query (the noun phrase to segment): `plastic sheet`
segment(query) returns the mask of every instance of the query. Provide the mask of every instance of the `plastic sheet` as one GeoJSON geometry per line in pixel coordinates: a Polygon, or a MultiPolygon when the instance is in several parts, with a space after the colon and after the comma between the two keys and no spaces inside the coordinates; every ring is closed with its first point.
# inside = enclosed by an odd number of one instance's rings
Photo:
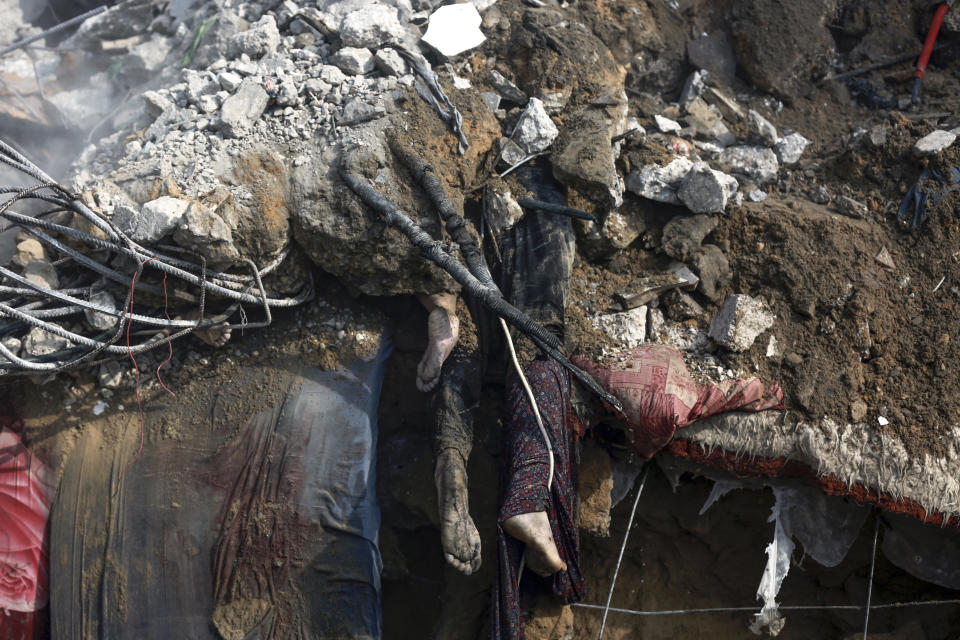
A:
{"type": "MultiPolygon", "coordinates": [[[[177,438],[149,442],[115,493],[118,474],[135,452],[135,425],[118,445],[105,443],[96,429],[86,429],[68,460],[52,513],[51,622],[53,637],[74,638],[94,633],[100,638],[157,637],[193,638],[252,637],[380,638],[380,558],[376,540],[380,517],[375,498],[377,408],[389,342],[385,338],[375,359],[332,372],[306,368],[294,363],[270,374],[253,367],[237,370],[228,392],[271,398],[272,404],[246,422],[217,428],[202,420],[183,421],[177,438]],[[263,377],[269,375],[280,381],[287,393],[272,396],[263,393],[263,377]]],[[[212,388],[210,403],[216,407],[218,389],[212,388]]]]}

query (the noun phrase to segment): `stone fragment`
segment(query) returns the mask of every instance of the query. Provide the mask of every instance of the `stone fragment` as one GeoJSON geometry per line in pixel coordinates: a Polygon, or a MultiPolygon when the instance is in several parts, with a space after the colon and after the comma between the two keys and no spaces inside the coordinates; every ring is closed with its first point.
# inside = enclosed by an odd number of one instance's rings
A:
{"type": "Polygon", "coordinates": [[[366,122],[383,116],[386,112],[383,106],[370,104],[363,99],[358,97],[354,97],[347,102],[344,107],[338,123],[347,126],[352,126],[366,122]]]}
{"type": "Polygon", "coordinates": [[[548,149],[560,132],[546,111],[542,101],[536,98],[530,98],[527,108],[513,137],[516,142],[531,155],[548,149]]]}
{"type": "Polygon", "coordinates": [[[719,303],[721,291],[729,282],[732,276],[732,272],[727,259],[720,248],[711,244],[706,244],[695,251],[690,261],[690,265],[700,278],[698,291],[715,303],[719,303]]]}
{"type": "Polygon", "coordinates": [[[851,420],[857,423],[862,422],[866,417],[868,410],[867,404],[861,399],[857,399],[851,403],[850,408],[851,420]]]}
{"type": "Polygon", "coordinates": [[[496,236],[511,228],[524,216],[524,212],[510,191],[499,193],[491,189],[488,193],[486,218],[496,236]]]}
{"type": "Polygon", "coordinates": [[[329,65],[323,65],[320,70],[320,74],[319,76],[321,80],[333,86],[338,86],[344,82],[348,77],[337,66],[329,65]]]}
{"type": "Polygon", "coordinates": [[[186,85],[186,96],[189,103],[195,104],[199,101],[201,97],[214,94],[221,88],[217,79],[211,74],[204,72],[198,72],[191,69],[184,69],[181,73],[182,80],[186,85]]]}
{"type": "Polygon", "coordinates": [[[242,137],[257,122],[269,103],[269,96],[260,83],[250,78],[245,78],[235,94],[226,99],[221,107],[220,114],[223,133],[230,137],[242,137]]]}
{"type": "Polygon", "coordinates": [[[709,72],[702,70],[696,70],[686,80],[680,95],[679,102],[682,105],[686,105],[692,100],[701,96],[706,89],[706,79],[709,72]]]}
{"type": "Polygon", "coordinates": [[[373,70],[375,66],[373,55],[370,50],[365,48],[343,47],[334,54],[330,59],[333,64],[345,73],[352,75],[363,75],[373,70]]]}
{"type": "Polygon", "coordinates": [[[234,244],[232,229],[216,211],[197,202],[193,202],[182,217],[174,234],[174,240],[180,245],[198,252],[211,262],[215,264],[230,263],[240,257],[239,251],[234,244]]]}
{"type": "Polygon", "coordinates": [[[896,267],[892,257],[889,251],[886,247],[883,247],[878,253],[875,257],[876,261],[883,266],[893,271],[896,267]]]}
{"type": "Polygon", "coordinates": [[[711,322],[709,333],[710,338],[719,344],[733,351],[745,351],[750,348],[758,336],[771,327],[775,321],[775,317],[769,310],[766,304],[760,300],[741,294],[727,296],[723,305],[711,322]]]}
{"type": "Polygon", "coordinates": [[[505,99],[516,104],[521,105],[526,104],[528,96],[513,83],[496,70],[491,70],[488,75],[488,80],[493,88],[505,99]]]}
{"type": "Polygon", "coordinates": [[[27,280],[35,284],[48,289],[59,289],[59,279],[56,271],[52,264],[44,260],[31,259],[24,268],[23,275],[27,280]]]}
{"type": "Polygon", "coordinates": [[[652,342],[659,342],[665,326],[665,318],[663,312],[658,308],[649,307],[648,312],[646,331],[647,335],[647,341],[652,342]]]}
{"type": "Polygon", "coordinates": [[[799,161],[806,147],[810,144],[810,140],[798,133],[792,133],[779,139],[773,148],[781,165],[789,166],[795,164],[799,161]]]}
{"type": "MultiPolygon", "coordinates": [[[[101,331],[113,328],[119,319],[118,317],[106,313],[95,311],[91,309],[84,309],[84,315],[88,323],[92,327],[101,331]]],[[[100,291],[90,296],[89,302],[105,308],[116,310],[118,306],[113,296],[107,291],[100,291]]]]}
{"type": "Polygon", "coordinates": [[[940,130],[936,130],[919,139],[914,145],[913,150],[915,154],[920,157],[930,157],[938,154],[945,149],[949,147],[955,142],[957,135],[951,131],[940,130]]]}
{"type": "Polygon", "coordinates": [[[864,204],[852,198],[845,196],[840,196],[834,201],[834,205],[839,212],[852,217],[862,219],[866,218],[868,211],[868,207],[864,204]]]}
{"type": "Polygon", "coordinates": [[[611,145],[610,140],[625,129],[626,103],[601,109],[584,109],[571,115],[566,119],[562,133],[550,148],[554,176],[561,182],[592,201],[601,209],[608,211],[620,207],[623,202],[623,181],[616,167],[618,145],[611,145]]]}
{"type": "Polygon", "coordinates": [[[500,105],[501,99],[500,95],[496,93],[492,92],[481,92],[481,97],[484,101],[487,106],[492,112],[496,112],[500,105]]]}
{"type": "Polygon", "coordinates": [[[767,193],[759,189],[753,189],[747,192],[747,199],[752,202],[764,202],[767,198],[767,193]]]}
{"type": "Polygon", "coordinates": [[[11,260],[13,264],[24,268],[30,262],[36,260],[46,260],[46,253],[42,244],[37,240],[33,238],[27,238],[16,244],[15,252],[11,260]]]}
{"type": "Polygon", "coordinates": [[[659,130],[663,133],[675,133],[681,130],[680,124],[674,120],[665,117],[658,114],[653,117],[659,130]]]}
{"type": "Polygon", "coordinates": [[[551,115],[556,115],[562,112],[569,100],[571,94],[569,90],[562,90],[564,91],[545,92],[542,97],[545,109],[551,115]]]}
{"type": "Polygon", "coordinates": [[[125,205],[116,207],[113,221],[119,229],[139,243],[154,243],[176,228],[190,203],[167,195],[144,204],[139,212],[132,208],[125,205]]]}
{"type": "Polygon", "coordinates": [[[100,365],[98,376],[98,383],[101,388],[116,389],[120,387],[122,383],[124,370],[122,366],[116,361],[111,360],[100,365]]]}
{"type": "Polygon", "coordinates": [[[502,138],[501,141],[502,148],[501,159],[506,166],[511,167],[523,161],[529,154],[515,142],[506,138],[502,138]]]}
{"type": "Polygon", "coordinates": [[[737,192],[739,185],[734,177],[710,168],[705,162],[698,162],[692,167],[683,180],[677,192],[679,198],[693,213],[718,213],[725,210],[729,199],[737,192]]]}
{"type": "Polygon", "coordinates": [[[717,158],[718,165],[726,171],[747,177],[759,184],[764,184],[776,178],[779,166],[776,155],[771,149],[753,146],[739,146],[725,149],[717,158]]]}
{"type": "Polygon", "coordinates": [[[70,347],[71,343],[67,339],[48,332],[38,327],[34,327],[24,338],[22,348],[24,356],[40,356],[49,355],[70,347]]]}
{"type": "Polygon", "coordinates": [[[726,120],[733,122],[743,120],[746,116],[742,109],[733,97],[730,96],[716,87],[707,87],[702,95],[706,101],[720,110],[726,120]]]}
{"type": "Polygon", "coordinates": [[[242,81],[242,77],[237,73],[230,71],[223,71],[218,76],[218,81],[222,89],[232,94],[240,85],[242,81]]]}
{"type": "Polygon", "coordinates": [[[689,260],[700,247],[703,240],[717,227],[717,220],[712,216],[700,214],[701,215],[686,215],[676,216],[663,227],[661,244],[664,253],[674,259],[683,262],[689,260]]]}
{"type": "Polygon", "coordinates": [[[12,336],[7,337],[2,339],[0,343],[14,355],[19,356],[22,344],[21,340],[12,336]]]}
{"type": "Polygon", "coordinates": [[[134,85],[145,82],[164,68],[166,59],[172,47],[172,40],[155,33],[150,38],[132,48],[130,52],[123,60],[123,75],[124,81],[134,85]]]}
{"type": "Polygon", "coordinates": [[[754,141],[769,147],[772,147],[777,144],[779,137],[775,126],[755,110],[751,109],[747,113],[748,129],[748,136],[754,141]]]}
{"type": "Polygon", "coordinates": [[[607,239],[614,248],[623,249],[632,244],[646,229],[643,219],[637,212],[626,210],[613,210],[608,213],[601,230],[601,235],[607,239]]]}
{"type": "Polygon", "coordinates": [[[474,5],[467,3],[446,5],[439,8],[430,15],[427,31],[423,36],[422,41],[435,49],[443,56],[452,57],[480,45],[486,38],[480,29],[482,18],[474,5]]]}
{"type": "Polygon", "coordinates": [[[705,69],[728,85],[733,81],[736,71],[736,57],[729,36],[725,31],[717,31],[713,33],[687,42],[687,56],[691,65],[697,68],[705,69]]]}
{"type": "Polygon", "coordinates": [[[378,48],[386,44],[399,42],[404,39],[405,33],[403,26],[399,22],[397,9],[386,4],[372,3],[370,5],[348,13],[341,22],[339,32],[342,43],[347,47],[370,48],[378,48]]]}
{"type": "Polygon", "coordinates": [[[247,54],[250,58],[257,59],[276,51],[282,41],[274,16],[268,13],[264,15],[248,29],[235,35],[230,39],[228,47],[228,57],[236,58],[243,54],[247,54]]]}
{"type": "Polygon", "coordinates": [[[166,96],[156,91],[145,91],[142,95],[148,116],[152,118],[156,118],[166,110],[175,108],[174,103],[166,96]]]}
{"type": "Polygon", "coordinates": [[[646,338],[646,329],[647,307],[641,306],[626,312],[602,315],[594,318],[592,322],[594,327],[602,332],[614,341],[618,349],[628,350],[642,345],[646,338]]]}
{"type": "Polygon", "coordinates": [[[678,156],[665,166],[661,166],[654,164],[645,166],[638,170],[632,171],[627,177],[625,181],[627,189],[639,196],[662,202],[673,204],[681,204],[675,190],[694,164],[684,156],[678,156]]]}
{"type": "Polygon", "coordinates": [[[685,120],[689,126],[693,128],[695,135],[704,139],[713,141],[722,146],[727,146],[735,142],[735,138],[723,122],[721,113],[717,109],[700,98],[693,98],[687,105],[687,112],[685,120]]]}
{"type": "Polygon", "coordinates": [[[392,48],[384,48],[377,51],[374,57],[374,63],[376,68],[386,75],[391,76],[403,76],[409,72],[408,64],[396,50],[392,48]]]}

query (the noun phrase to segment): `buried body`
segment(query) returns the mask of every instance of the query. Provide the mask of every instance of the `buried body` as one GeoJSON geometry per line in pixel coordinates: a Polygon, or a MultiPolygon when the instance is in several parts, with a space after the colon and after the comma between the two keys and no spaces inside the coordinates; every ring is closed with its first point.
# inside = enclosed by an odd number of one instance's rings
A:
{"type": "MultiPolygon", "coordinates": [[[[480,536],[469,512],[466,466],[473,444],[473,421],[483,379],[506,382],[504,480],[497,520],[497,577],[493,591],[491,638],[523,638],[520,586],[524,565],[537,576],[529,578],[567,604],[581,600],[585,593],[579,555],[575,436],[605,413],[598,402],[583,398],[566,368],[542,354],[525,366],[525,382],[507,360],[507,346],[496,320],[466,294],[472,323],[460,323],[453,294],[441,294],[420,300],[428,310],[429,345],[418,368],[417,387],[426,391],[437,387],[433,402],[435,421],[435,477],[441,521],[441,542],[447,562],[466,575],[476,572],[481,564],[480,536]],[[476,329],[477,340],[458,340],[461,325],[476,329]]],[[[734,409],[756,410],[781,408],[782,393],[778,385],[765,386],[756,378],[697,386],[690,377],[680,353],[667,346],[647,346],[613,358],[603,369],[583,358],[574,359],[623,404],[627,430],[632,449],[647,459],[670,440],[675,430],[699,418],[734,409]]],[[[570,219],[531,211],[514,227],[497,238],[502,254],[499,282],[505,298],[562,340],[575,247],[570,219]]],[[[520,178],[542,201],[562,203],[564,196],[541,168],[523,168],[520,178]]]]}

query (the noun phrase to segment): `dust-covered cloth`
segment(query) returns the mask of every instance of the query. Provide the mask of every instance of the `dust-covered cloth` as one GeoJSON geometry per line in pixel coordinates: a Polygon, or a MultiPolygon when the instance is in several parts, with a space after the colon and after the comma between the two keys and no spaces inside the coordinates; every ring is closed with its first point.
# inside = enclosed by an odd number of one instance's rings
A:
{"type": "Polygon", "coordinates": [[[778,383],[766,385],[756,377],[744,378],[697,384],[691,376],[681,353],[673,347],[662,345],[642,346],[615,357],[607,366],[602,367],[582,357],[574,358],[574,362],[590,374],[608,391],[620,400],[629,423],[628,440],[638,455],[648,459],[669,442],[678,428],[682,428],[699,419],[732,410],[757,411],[769,409],[783,409],[783,391],[778,383]]]}
{"type": "Polygon", "coordinates": [[[554,472],[552,484],[548,490],[549,470],[549,453],[522,384],[515,378],[508,389],[505,449],[507,477],[498,518],[498,577],[493,592],[491,636],[492,640],[516,640],[524,638],[524,626],[520,603],[519,567],[525,544],[503,532],[502,524],[506,519],[525,513],[546,511],[560,557],[568,568],[545,579],[526,570],[522,577],[524,584],[542,584],[565,604],[579,601],[585,596],[585,585],[579,564],[580,552],[577,526],[578,500],[576,489],[576,471],[571,459],[572,440],[569,427],[571,410],[569,372],[554,361],[542,358],[534,361],[526,368],[526,374],[554,452],[554,472]]]}

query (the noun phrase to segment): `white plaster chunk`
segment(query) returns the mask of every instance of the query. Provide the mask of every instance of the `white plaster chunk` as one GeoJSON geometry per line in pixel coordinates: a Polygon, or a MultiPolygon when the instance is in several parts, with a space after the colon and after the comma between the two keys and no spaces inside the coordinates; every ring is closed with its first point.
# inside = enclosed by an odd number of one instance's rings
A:
{"type": "Polygon", "coordinates": [[[474,4],[453,4],[440,7],[430,17],[427,30],[422,39],[426,43],[445,56],[452,57],[478,46],[484,42],[486,38],[480,29],[482,19],[474,4]]]}

